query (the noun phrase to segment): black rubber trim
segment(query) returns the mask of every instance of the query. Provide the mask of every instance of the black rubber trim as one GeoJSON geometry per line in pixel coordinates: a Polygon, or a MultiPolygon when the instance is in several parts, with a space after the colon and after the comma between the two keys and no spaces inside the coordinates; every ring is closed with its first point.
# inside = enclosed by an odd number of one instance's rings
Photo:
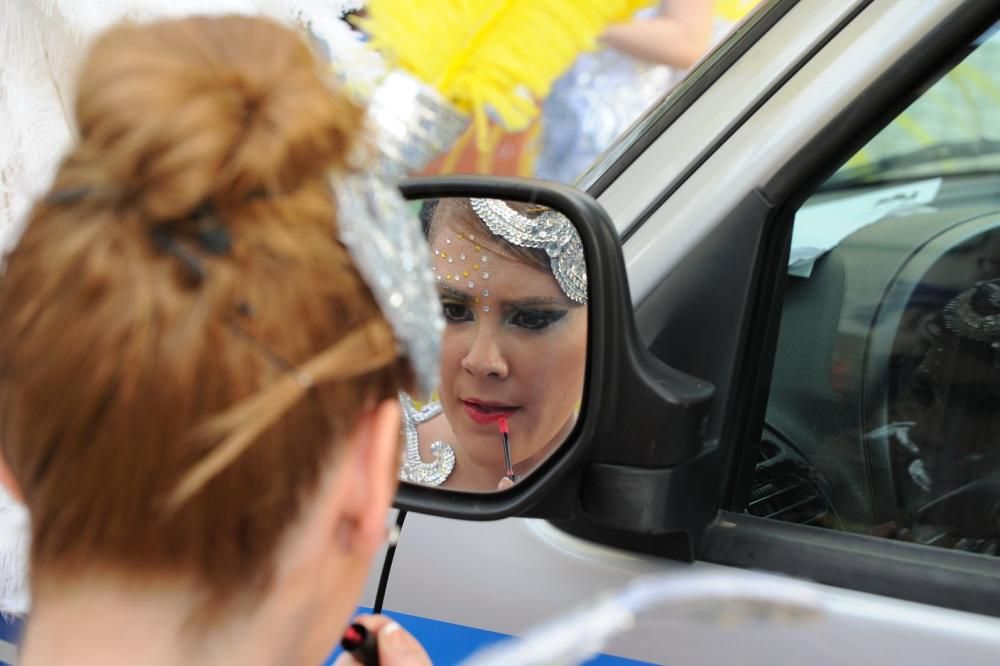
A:
{"type": "Polygon", "coordinates": [[[761,294],[750,311],[744,344],[737,353],[734,383],[738,386],[751,378],[753,388],[746,392],[739,389],[733,392],[732,409],[722,435],[727,455],[723,486],[722,507],[744,506],[751,491],[755,470],[757,446],[764,429],[766,410],[769,398],[780,325],[780,309],[784,291],[784,279],[791,243],[791,235],[765,229],[754,270],[757,293],[761,294]],[[744,433],[761,433],[756,437],[748,440],[744,433]],[[773,265],[783,266],[781,271],[770,270],[773,265]],[[779,309],[775,314],[774,303],[779,309]]]}
{"type": "Polygon", "coordinates": [[[585,470],[581,485],[580,506],[590,526],[602,525],[616,531],[625,528],[640,534],[660,534],[678,532],[697,535],[703,527],[713,519],[716,511],[716,493],[706,492],[717,483],[719,465],[719,448],[713,444],[708,444],[689,461],[680,465],[651,468],[632,465],[591,464],[585,470]],[[677,506],[684,506],[684,511],[677,511],[677,506]]]}
{"type": "Polygon", "coordinates": [[[725,414],[720,433],[721,462],[724,472],[719,482],[723,506],[727,506],[729,498],[733,497],[742,479],[730,470],[741,470],[748,447],[741,433],[762,431],[781,317],[774,318],[772,305],[776,299],[780,302],[783,292],[783,271],[773,271],[773,265],[786,265],[791,241],[791,235],[772,237],[767,224],[774,214],[774,206],[765,193],[758,189],[750,197],[759,203],[752,210],[758,210],[760,215],[758,224],[763,230],[757,245],[758,250],[752,263],[749,294],[751,300],[740,332],[739,341],[733,364],[734,371],[729,393],[733,397],[725,403],[725,414]],[[741,395],[741,378],[758,377],[754,391],[748,395],[741,395]],[[754,298],[758,294],[765,294],[765,298],[754,298]]]}
{"type": "Polygon", "coordinates": [[[579,186],[596,198],[654,142],[662,132],[677,119],[767,32],[795,6],[799,0],[774,0],[752,14],[730,34],[722,44],[706,56],[706,60],[637,119],[621,138],[617,145],[623,145],[624,149],[611,148],[580,177],[579,186]]]}
{"type": "Polygon", "coordinates": [[[871,4],[871,0],[861,3],[825,34],[801,57],[797,63],[786,72],[770,87],[762,92],[752,104],[719,136],[710,144],[656,197],[622,233],[622,243],[626,242],[692,175],[754,115],[838,34],[871,4]]]}
{"type": "MultiPolygon", "coordinates": [[[[392,543],[388,545],[384,559],[373,607],[373,613],[380,614],[382,610],[386,593],[392,565],[397,547],[397,543],[392,543]]],[[[397,512],[395,524],[397,532],[397,539],[401,537],[402,529],[407,513],[404,509],[397,512]]]]}
{"type": "Polygon", "coordinates": [[[788,523],[722,511],[719,517],[704,533],[700,559],[720,565],[777,572],[829,585],[910,601],[1000,617],[1000,570],[995,559],[979,555],[788,523]]]}

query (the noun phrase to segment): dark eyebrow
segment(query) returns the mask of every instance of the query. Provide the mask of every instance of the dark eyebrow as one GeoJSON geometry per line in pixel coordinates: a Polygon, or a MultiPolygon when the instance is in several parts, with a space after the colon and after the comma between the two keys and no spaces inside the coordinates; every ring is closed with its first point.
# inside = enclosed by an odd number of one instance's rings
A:
{"type": "Polygon", "coordinates": [[[438,284],[438,291],[443,295],[462,302],[472,301],[473,295],[449,285],[445,284],[438,284]]]}
{"type": "MultiPolygon", "coordinates": [[[[502,302],[502,306],[507,309],[555,308],[574,308],[583,305],[567,298],[547,297],[528,297],[521,299],[516,299],[502,302]]],[[[471,302],[476,296],[447,284],[438,284],[438,290],[441,295],[463,303],[471,302]]]]}
{"type": "Polygon", "coordinates": [[[504,306],[509,308],[528,309],[535,307],[572,307],[579,304],[564,298],[538,297],[528,297],[530,298],[517,299],[509,301],[504,301],[504,306]]]}

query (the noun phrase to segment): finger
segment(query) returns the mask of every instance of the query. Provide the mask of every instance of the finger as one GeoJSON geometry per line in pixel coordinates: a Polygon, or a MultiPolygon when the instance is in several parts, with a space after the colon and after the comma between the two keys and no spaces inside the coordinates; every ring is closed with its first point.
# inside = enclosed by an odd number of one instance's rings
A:
{"type": "Polygon", "coordinates": [[[430,658],[419,642],[408,632],[395,622],[391,622],[379,630],[378,637],[379,661],[382,666],[431,666],[430,658]]]}
{"type": "MultiPolygon", "coordinates": [[[[431,660],[424,649],[416,639],[391,618],[380,614],[358,616],[354,621],[362,625],[371,632],[375,633],[378,641],[379,659],[381,666],[431,666],[431,660]]],[[[333,666],[357,666],[358,662],[349,655],[343,654],[338,657],[333,666]]]]}
{"type": "Polygon", "coordinates": [[[367,614],[358,616],[352,621],[363,625],[367,629],[371,632],[377,633],[385,627],[394,622],[391,618],[381,614],[367,614]]]}
{"type": "MultiPolygon", "coordinates": [[[[372,614],[370,615],[362,615],[353,619],[352,623],[362,624],[370,633],[377,634],[377,632],[393,622],[390,618],[379,614],[372,614]]],[[[354,656],[347,652],[342,652],[333,663],[332,666],[359,666],[360,662],[354,656]]]]}

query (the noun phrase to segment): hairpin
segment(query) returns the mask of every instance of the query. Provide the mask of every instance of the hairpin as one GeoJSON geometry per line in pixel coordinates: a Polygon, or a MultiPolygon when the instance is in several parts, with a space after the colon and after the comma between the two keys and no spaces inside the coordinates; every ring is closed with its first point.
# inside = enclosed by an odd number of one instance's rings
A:
{"type": "Polygon", "coordinates": [[[201,284],[207,275],[207,271],[199,258],[177,241],[173,234],[170,223],[164,223],[150,228],[149,235],[153,244],[158,250],[175,258],[185,270],[195,284],[201,284]]]}
{"type": "Polygon", "coordinates": [[[199,257],[176,239],[180,224],[193,222],[195,231],[194,238],[199,246],[208,253],[215,255],[222,255],[231,252],[232,242],[229,232],[217,217],[214,206],[207,202],[197,208],[195,212],[185,218],[163,222],[152,227],[149,232],[150,238],[157,249],[176,258],[196,284],[200,284],[206,277],[207,270],[199,257]]]}
{"type": "Polygon", "coordinates": [[[46,203],[56,206],[71,205],[85,199],[90,192],[90,187],[82,186],[65,190],[58,190],[50,193],[45,199],[46,203]]]}
{"type": "MultiPolygon", "coordinates": [[[[205,202],[189,215],[184,217],[159,223],[150,228],[149,235],[154,246],[159,250],[176,258],[195,284],[199,284],[205,279],[207,272],[202,262],[196,254],[188,249],[176,239],[179,224],[186,222],[193,222],[195,227],[194,237],[200,247],[212,255],[223,255],[231,251],[232,242],[228,231],[216,216],[215,207],[209,202],[205,202]]],[[[93,192],[92,188],[85,186],[53,191],[44,199],[48,204],[56,206],[66,206],[76,204],[88,198],[93,192]]]]}

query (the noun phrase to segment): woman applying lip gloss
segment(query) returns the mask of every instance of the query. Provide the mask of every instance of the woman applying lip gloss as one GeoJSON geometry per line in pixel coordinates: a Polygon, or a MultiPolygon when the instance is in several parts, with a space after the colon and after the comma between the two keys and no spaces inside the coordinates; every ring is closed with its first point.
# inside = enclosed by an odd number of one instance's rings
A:
{"type": "Polygon", "coordinates": [[[586,283],[579,238],[567,219],[555,212],[522,204],[490,200],[445,199],[425,208],[423,215],[432,249],[435,274],[446,323],[442,346],[440,401],[419,412],[402,400],[418,436],[419,459],[407,455],[401,478],[451,489],[487,492],[509,485],[500,481],[508,476],[499,422],[507,421],[510,460],[519,479],[530,473],[566,439],[575,424],[584,380],[587,331],[586,283]],[[533,228],[551,230],[553,221],[574,251],[565,250],[567,258],[578,251],[578,261],[565,262],[556,268],[545,250],[532,248],[533,240],[522,233],[532,220],[545,220],[533,228]],[[436,474],[421,475],[423,467],[436,467],[436,474]]]}

